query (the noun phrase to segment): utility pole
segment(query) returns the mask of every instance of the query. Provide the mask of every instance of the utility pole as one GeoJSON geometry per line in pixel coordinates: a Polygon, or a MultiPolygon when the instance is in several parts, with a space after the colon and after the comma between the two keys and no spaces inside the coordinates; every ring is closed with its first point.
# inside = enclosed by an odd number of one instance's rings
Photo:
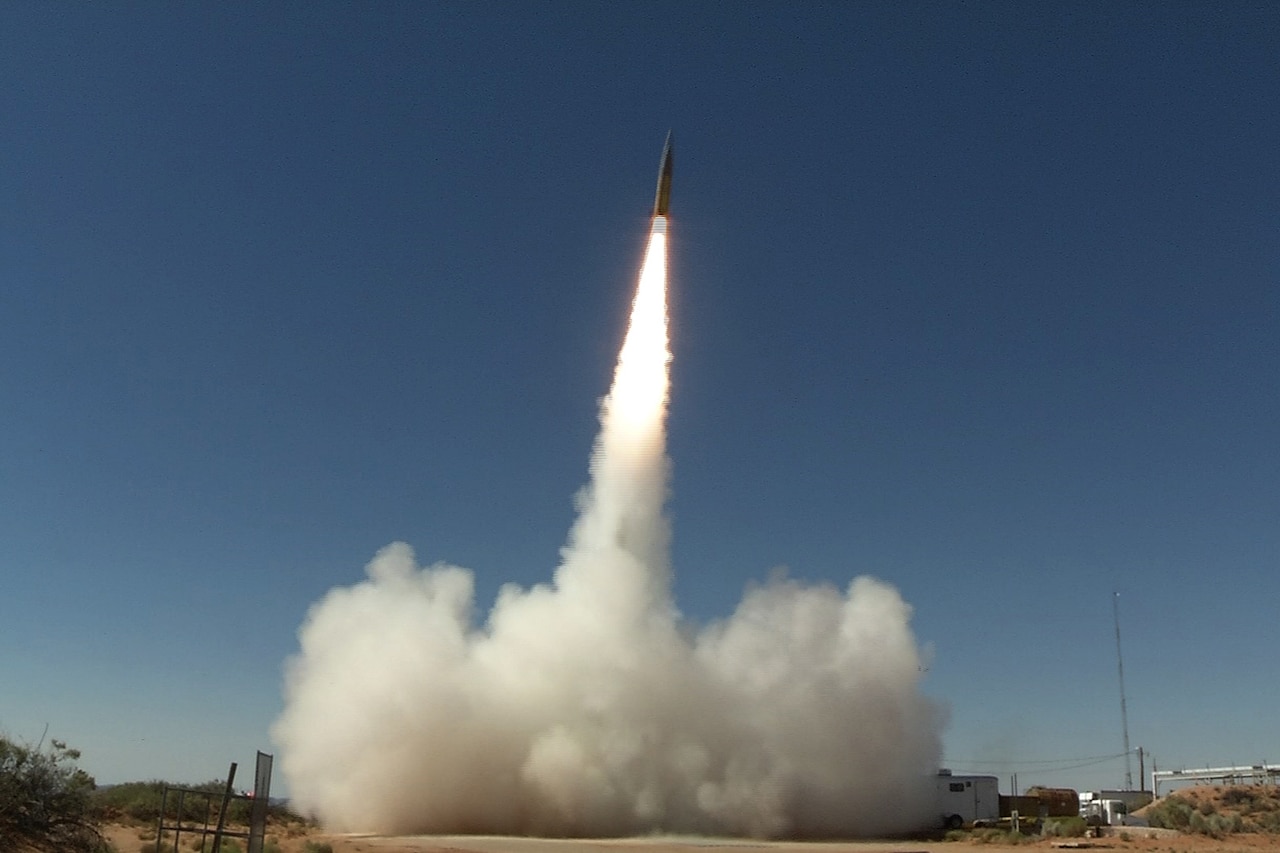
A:
{"type": "Polygon", "coordinates": [[[1133,791],[1131,764],[1131,758],[1127,716],[1127,710],[1124,681],[1124,676],[1120,627],[1118,612],[1119,591],[1113,591],[1113,611],[1117,652],[1121,715],[1122,721],[1123,743],[1125,758],[1125,790],[1133,791]]]}

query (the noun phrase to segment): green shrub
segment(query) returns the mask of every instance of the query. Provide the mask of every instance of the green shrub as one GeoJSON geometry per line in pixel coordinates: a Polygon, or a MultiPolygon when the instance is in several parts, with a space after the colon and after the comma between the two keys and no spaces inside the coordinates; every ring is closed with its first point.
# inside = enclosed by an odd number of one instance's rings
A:
{"type": "Polygon", "coordinates": [[[1247,811],[1253,810],[1256,806],[1255,794],[1251,789],[1243,787],[1235,786],[1225,790],[1221,796],[1221,800],[1224,805],[1235,807],[1243,807],[1242,810],[1247,811]]]}
{"type": "Polygon", "coordinates": [[[1238,815],[1228,816],[1214,813],[1207,816],[1198,810],[1191,813],[1189,820],[1188,828],[1192,832],[1205,835],[1220,840],[1232,833],[1241,831],[1243,827],[1243,819],[1238,815]]]}
{"type": "MultiPolygon", "coordinates": [[[[96,813],[103,820],[126,820],[153,825],[158,821],[162,800],[165,806],[166,822],[180,821],[197,824],[216,824],[226,786],[224,781],[215,780],[195,785],[177,785],[157,780],[116,785],[93,792],[93,802],[96,813]]],[[[228,826],[244,826],[248,824],[253,804],[252,800],[235,796],[228,804],[226,822],[228,826]]],[[[267,819],[277,824],[303,824],[305,820],[282,805],[268,804],[267,819]]]]}
{"type": "Polygon", "coordinates": [[[1175,796],[1170,796],[1149,808],[1147,815],[1151,827],[1181,830],[1186,831],[1190,826],[1191,816],[1194,811],[1189,803],[1175,796]]]}
{"type": "Polygon", "coordinates": [[[1043,831],[1045,835],[1056,837],[1079,838],[1085,835],[1087,828],[1086,820],[1079,817],[1065,817],[1063,818],[1051,818],[1046,821],[1043,831]]]}
{"type": "Polygon", "coordinates": [[[1017,845],[1029,839],[1020,833],[993,827],[975,829],[971,836],[971,841],[976,844],[1017,845]]]}
{"type": "Polygon", "coordinates": [[[141,782],[133,782],[112,786],[95,792],[93,798],[95,808],[103,819],[111,820],[120,817],[146,823],[153,823],[158,820],[162,798],[166,807],[166,819],[173,820],[180,818],[185,821],[202,822],[211,814],[209,800],[205,796],[188,793],[179,797],[178,791],[170,791],[166,800],[163,789],[174,786],[159,780],[141,782]]]}
{"type": "Polygon", "coordinates": [[[74,765],[81,753],[58,740],[52,740],[49,749],[24,746],[0,736],[0,839],[4,840],[6,849],[28,847],[77,853],[81,851],[103,851],[109,848],[98,831],[96,819],[90,804],[90,795],[95,786],[94,779],[74,765]]]}
{"type": "Polygon", "coordinates": [[[303,853],[333,853],[332,845],[326,842],[318,842],[309,840],[304,843],[303,853]]]}

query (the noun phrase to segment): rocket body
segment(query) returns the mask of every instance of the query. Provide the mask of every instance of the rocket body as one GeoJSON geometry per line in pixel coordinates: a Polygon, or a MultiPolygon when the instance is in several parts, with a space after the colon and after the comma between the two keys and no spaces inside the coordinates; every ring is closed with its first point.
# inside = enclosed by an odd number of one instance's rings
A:
{"type": "Polygon", "coordinates": [[[669,131],[664,147],[661,159],[653,212],[652,216],[667,216],[669,210],[673,161],[673,152],[672,135],[669,131]]]}

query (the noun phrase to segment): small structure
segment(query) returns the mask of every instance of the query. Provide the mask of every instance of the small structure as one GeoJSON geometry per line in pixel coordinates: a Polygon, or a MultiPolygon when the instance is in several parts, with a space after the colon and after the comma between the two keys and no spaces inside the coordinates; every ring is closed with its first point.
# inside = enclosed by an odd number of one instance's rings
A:
{"type": "Polygon", "coordinates": [[[981,775],[954,776],[949,770],[939,770],[936,780],[936,801],[942,824],[948,829],[955,829],[980,821],[997,821],[1000,816],[1000,800],[997,777],[981,775]]]}
{"type": "Polygon", "coordinates": [[[1129,810],[1124,800],[1098,798],[1087,800],[1082,799],[1080,806],[1080,816],[1091,826],[1127,826],[1129,810]]]}
{"type": "Polygon", "coordinates": [[[1264,764],[1257,765],[1162,771],[1153,771],[1151,775],[1153,796],[1158,797],[1161,783],[1176,784],[1183,782],[1205,782],[1227,784],[1280,784],[1280,765],[1264,764]]]}
{"type": "Polygon", "coordinates": [[[1081,816],[1085,816],[1086,805],[1097,801],[1110,800],[1119,801],[1123,803],[1127,812],[1131,813],[1149,804],[1154,799],[1149,791],[1105,789],[1097,791],[1080,792],[1079,797],[1081,816]]]}
{"type": "Polygon", "coordinates": [[[1027,796],[1036,797],[1041,805],[1040,817],[1074,817],[1080,814],[1080,801],[1078,793],[1074,789],[1066,788],[1050,788],[1038,786],[1034,786],[1026,791],[1027,796]]]}

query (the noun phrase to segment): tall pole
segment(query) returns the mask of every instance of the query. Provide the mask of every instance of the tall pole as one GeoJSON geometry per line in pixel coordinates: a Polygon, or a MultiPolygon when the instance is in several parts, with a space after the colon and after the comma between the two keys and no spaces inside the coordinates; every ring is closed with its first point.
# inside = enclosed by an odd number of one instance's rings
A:
{"type": "Polygon", "coordinates": [[[1125,790],[1129,791],[1133,790],[1132,779],[1130,745],[1127,718],[1127,710],[1124,681],[1124,676],[1120,627],[1118,612],[1118,602],[1119,594],[1117,590],[1113,594],[1113,611],[1117,652],[1121,715],[1122,721],[1123,743],[1125,758],[1125,790]]]}

